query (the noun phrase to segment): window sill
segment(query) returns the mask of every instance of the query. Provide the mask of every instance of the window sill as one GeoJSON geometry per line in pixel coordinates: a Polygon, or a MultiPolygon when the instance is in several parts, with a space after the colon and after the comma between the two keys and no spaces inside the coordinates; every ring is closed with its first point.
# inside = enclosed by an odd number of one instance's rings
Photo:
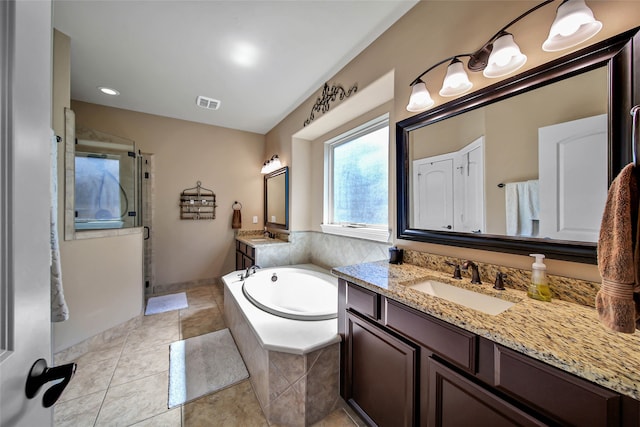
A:
{"type": "Polygon", "coordinates": [[[370,240],[387,243],[389,241],[390,233],[389,229],[365,227],[352,227],[330,224],[321,224],[321,228],[323,233],[370,240]]]}

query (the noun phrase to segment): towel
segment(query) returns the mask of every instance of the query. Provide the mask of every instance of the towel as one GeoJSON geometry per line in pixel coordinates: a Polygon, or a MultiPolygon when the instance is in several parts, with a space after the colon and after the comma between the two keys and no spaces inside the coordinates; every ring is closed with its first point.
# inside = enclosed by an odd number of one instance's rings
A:
{"type": "Polygon", "coordinates": [[[536,236],[538,232],[535,221],[539,220],[539,201],[538,180],[530,180],[522,182],[507,183],[505,187],[506,231],[506,235],[531,237],[536,236]]]}
{"type": "Polygon", "coordinates": [[[61,261],[60,257],[57,214],[58,206],[57,165],[57,139],[52,130],[51,147],[51,173],[50,190],[51,194],[50,217],[50,232],[51,262],[50,268],[51,318],[51,322],[61,322],[69,319],[69,310],[64,295],[62,277],[61,261]]]}
{"type": "Polygon", "coordinates": [[[242,226],[241,212],[240,209],[235,209],[234,207],[233,211],[232,224],[232,229],[240,229],[242,226]]]}
{"type": "Polygon", "coordinates": [[[638,186],[634,165],[629,163],[614,180],[609,189],[601,224],[597,250],[599,271],[602,278],[601,288],[596,297],[596,307],[600,321],[607,327],[617,332],[633,333],[636,329],[640,311],[640,296],[636,292],[640,291],[638,285],[640,281],[638,277],[640,271],[639,264],[640,258],[638,216],[638,186]]]}

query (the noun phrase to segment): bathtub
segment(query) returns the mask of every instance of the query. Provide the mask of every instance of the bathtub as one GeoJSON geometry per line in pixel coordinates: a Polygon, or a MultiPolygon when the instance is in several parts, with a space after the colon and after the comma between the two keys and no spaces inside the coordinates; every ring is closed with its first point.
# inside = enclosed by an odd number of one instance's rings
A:
{"type": "Polygon", "coordinates": [[[340,337],[337,331],[337,293],[333,298],[328,296],[337,286],[337,278],[329,275],[327,271],[310,264],[262,269],[244,281],[239,276],[245,271],[236,271],[228,274],[222,278],[224,285],[224,317],[250,374],[249,379],[261,407],[270,424],[299,427],[310,426],[322,419],[338,407],[340,401],[339,392],[340,337]],[[314,286],[315,290],[309,290],[309,283],[322,281],[314,286]],[[319,302],[321,298],[327,301],[320,304],[313,304],[314,300],[319,302]],[[246,294],[257,302],[252,304],[246,294]],[[316,295],[310,298],[309,291],[316,295]]]}
{"type": "MultiPolygon", "coordinates": [[[[244,281],[239,277],[244,271],[230,273],[222,278],[225,286],[225,297],[230,296],[238,307],[264,349],[294,354],[304,354],[340,341],[337,331],[337,279],[326,271],[312,264],[258,269],[256,273],[244,281]],[[275,272],[277,280],[271,281],[275,272]]],[[[227,308],[225,298],[225,314],[227,308]]]]}
{"type": "Polygon", "coordinates": [[[290,267],[279,267],[260,270],[243,281],[243,293],[247,299],[259,308],[274,315],[290,319],[308,321],[335,319],[337,315],[337,279],[326,273],[309,269],[290,267]]]}

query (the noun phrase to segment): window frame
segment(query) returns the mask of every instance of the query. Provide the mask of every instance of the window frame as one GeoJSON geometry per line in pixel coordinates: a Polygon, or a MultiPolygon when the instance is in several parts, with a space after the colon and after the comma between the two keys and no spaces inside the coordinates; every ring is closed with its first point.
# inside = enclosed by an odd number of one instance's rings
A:
{"type": "MultiPolygon", "coordinates": [[[[384,242],[388,242],[391,235],[389,212],[387,212],[387,224],[365,224],[339,223],[333,222],[333,195],[334,181],[333,172],[334,148],[346,144],[360,137],[377,131],[386,127],[390,137],[390,128],[389,113],[385,113],[337,136],[324,142],[324,183],[323,208],[323,222],[320,227],[324,233],[384,242]]],[[[387,199],[389,199],[389,175],[390,171],[389,152],[390,142],[388,136],[387,143],[387,199]]]]}

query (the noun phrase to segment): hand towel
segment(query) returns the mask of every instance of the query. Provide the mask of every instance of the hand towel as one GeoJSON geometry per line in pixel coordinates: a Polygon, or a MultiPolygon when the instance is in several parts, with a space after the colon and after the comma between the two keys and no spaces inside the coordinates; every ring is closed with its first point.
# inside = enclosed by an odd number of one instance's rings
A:
{"type": "Polygon", "coordinates": [[[513,236],[533,237],[537,235],[537,227],[535,227],[534,220],[539,220],[539,207],[538,184],[538,180],[530,180],[522,182],[507,183],[505,187],[506,227],[506,234],[513,236]]]}
{"type": "Polygon", "coordinates": [[[240,209],[235,209],[234,207],[233,211],[232,224],[232,229],[240,229],[242,226],[241,212],[240,209]]]}
{"type": "Polygon", "coordinates": [[[609,189],[601,224],[597,250],[598,258],[598,268],[602,278],[601,288],[596,297],[596,307],[601,323],[615,332],[632,333],[636,330],[636,322],[639,318],[640,308],[637,302],[639,295],[635,293],[638,289],[640,271],[639,267],[640,255],[638,234],[638,187],[634,165],[629,163],[614,180],[609,189]]]}

